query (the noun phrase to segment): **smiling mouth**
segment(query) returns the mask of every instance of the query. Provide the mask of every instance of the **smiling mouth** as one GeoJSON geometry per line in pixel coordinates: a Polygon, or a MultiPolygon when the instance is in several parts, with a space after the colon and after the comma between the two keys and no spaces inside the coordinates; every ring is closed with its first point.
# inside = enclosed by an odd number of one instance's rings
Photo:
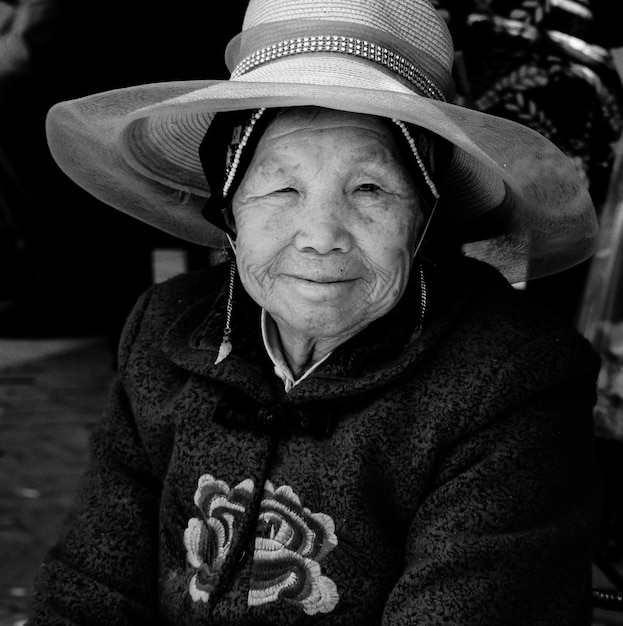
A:
{"type": "Polygon", "coordinates": [[[309,283],[322,284],[336,284],[340,283],[351,282],[356,279],[338,278],[310,278],[298,276],[293,276],[293,278],[304,281],[309,283]]]}

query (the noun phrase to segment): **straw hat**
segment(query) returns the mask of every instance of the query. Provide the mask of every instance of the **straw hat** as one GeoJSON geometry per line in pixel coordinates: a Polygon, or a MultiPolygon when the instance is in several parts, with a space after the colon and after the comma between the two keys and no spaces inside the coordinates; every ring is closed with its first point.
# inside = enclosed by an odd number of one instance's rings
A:
{"type": "Polygon", "coordinates": [[[51,152],[62,170],[79,185],[105,203],[189,242],[215,247],[223,245],[223,234],[200,216],[210,192],[199,157],[199,146],[216,112],[309,105],[395,118],[427,129],[454,144],[453,160],[441,190],[438,212],[463,235],[466,253],[494,264],[512,282],[553,274],[590,257],[597,229],[594,207],[573,162],[548,140],[522,125],[453,104],[453,48],[449,30],[428,0],[250,0],[241,33],[228,44],[225,58],[232,74],[229,80],[203,80],[159,83],[118,89],[54,105],[47,117],[47,133],[51,152]]]}

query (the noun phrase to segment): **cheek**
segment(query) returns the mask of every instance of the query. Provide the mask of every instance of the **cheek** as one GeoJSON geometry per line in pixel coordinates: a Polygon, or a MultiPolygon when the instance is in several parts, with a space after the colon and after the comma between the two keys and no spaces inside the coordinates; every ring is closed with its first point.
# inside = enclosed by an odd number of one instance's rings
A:
{"type": "Polygon", "coordinates": [[[268,247],[282,241],[286,234],[287,212],[282,211],[277,207],[273,207],[261,203],[257,203],[242,209],[233,210],[237,235],[237,239],[246,241],[255,245],[268,247]]]}
{"type": "Polygon", "coordinates": [[[259,251],[256,246],[249,246],[245,245],[244,241],[238,240],[236,248],[236,263],[240,280],[245,290],[259,306],[264,306],[267,297],[268,287],[267,280],[268,274],[264,268],[266,264],[261,249],[259,251]]]}
{"type": "Polygon", "coordinates": [[[245,289],[249,294],[260,306],[264,306],[272,288],[271,268],[273,267],[285,245],[283,234],[283,229],[275,228],[264,220],[249,218],[244,215],[239,215],[237,222],[236,255],[236,261],[240,278],[245,289]]]}
{"type": "Polygon", "coordinates": [[[361,239],[365,241],[365,247],[370,258],[375,259],[388,270],[393,263],[404,264],[404,259],[412,257],[423,222],[420,211],[409,209],[391,213],[374,220],[374,227],[367,226],[361,229],[361,239]]]}
{"type": "Polygon", "coordinates": [[[273,254],[275,248],[278,244],[278,230],[271,227],[269,222],[265,219],[260,219],[259,212],[255,211],[236,212],[236,221],[237,233],[236,242],[237,254],[239,261],[244,259],[245,263],[250,265],[261,264],[273,254]]]}
{"type": "Polygon", "coordinates": [[[396,210],[383,220],[378,220],[374,229],[366,229],[365,255],[374,276],[371,291],[369,292],[370,304],[374,317],[383,315],[393,308],[403,294],[410,275],[413,255],[422,223],[421,213],[410,208],[400,207],[404,210],[396,210]]]}
{"type": "Polygon", "coordinates": [[[422,226],[419,211],[417,215],[410,213],[402,217],[398,224],[397,246],[401,247],[405,251],[411,256],[413,254],[422,226]]]}
{"type": "Polygon", "coordinates": [[[421,233],[425,223],[425,216],[418,202],[414,202],[409,208],[400,215],[398,227],[403,234],[405,242],[410,246],[411,251],[413,251],[421,233]]]}

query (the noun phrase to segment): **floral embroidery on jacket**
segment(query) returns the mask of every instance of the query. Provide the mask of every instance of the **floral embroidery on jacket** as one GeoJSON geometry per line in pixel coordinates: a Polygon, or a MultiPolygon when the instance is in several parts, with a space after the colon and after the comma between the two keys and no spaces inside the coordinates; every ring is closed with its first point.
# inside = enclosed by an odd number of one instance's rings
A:
{"type": "Polygon", "coordinates": [[[334,522],[330,516],[322,513],[313,513],[302,505],[299,498],[289,486],[284,485],[275,490],[271,482],[267,481],[260,511],[258,533],[255,543],[254,559],[248,601],[252,607],[283,599],[289,600],[301,605],[305,613],[313,615],[319,612],[326,613],[332,611],[340,599],[335,583],[321,572],[320,563],[337,544],[334,522]]]}
{"type": "MultiPolygon", "coordinates": [[[[307,615],[331,612],[340,600],[335,583],[321,572],[320,563],[337,544],[334,522],[330,516],[323,513],[314,513],[303,507],[299,498],[289,486],[285,485],[275,489],[271,482],[267,481],[260,507],[248,601],[249,606],[259,606],[282,599],[299,604],[307,615]]],[[[218,480],[209,474],[204,474],[199,479],[194,501],[201,515],[190,519],[184,535],[188,563],[193,573],[188,587],[192,600],[207,602],[215,586],[234,539],[237,524],[250,501],[254,485],[251,479],[244,480],[231,489],[224,481],[218,480]]]]}
{"type": "Polygon", "coordinates": [[[231,490],[225,481],[218,480],[208,474],[203,474],[200,479],[193,499],[202,516],[191,518],[184,533],[184,541],[189,565],[196,570],[190,581],[189,591],[193,600],[207,602],[214,588],[233,542],[236,523],[244,513],[246,506],[250,500],[253,489],[253,481],[249,479],[242,481],[231,490]]]}

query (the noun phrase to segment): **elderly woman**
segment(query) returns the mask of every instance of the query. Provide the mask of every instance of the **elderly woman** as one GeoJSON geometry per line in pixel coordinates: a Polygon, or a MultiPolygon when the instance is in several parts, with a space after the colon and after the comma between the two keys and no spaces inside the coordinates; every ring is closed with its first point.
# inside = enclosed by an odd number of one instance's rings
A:
{"type": "Polygon", "coordinates": [[[509,283],[554,272],[590,256],[596,226],[592,205],[570,161],[546,139],[520,125],[452,105],[452,48],[447,28],[427,0],[251,0],[241,34],[227,47],[232,79],[147,85],[105,93],[54,106],[47,121],[51,152],[68,175],[103,201],[184,239],[229,250],[225,261],[155,286],[140,299],[127,322],[119,351],[119,370],[102,423],[94,434],[92,455],[75,510],[40,571],[30,624],[217,624],[466,625],[589,624],[592,551],[600,502],[593,460],[591,415],[598,362],[587,343],[573,330],[534,307],[509,283]]]}

